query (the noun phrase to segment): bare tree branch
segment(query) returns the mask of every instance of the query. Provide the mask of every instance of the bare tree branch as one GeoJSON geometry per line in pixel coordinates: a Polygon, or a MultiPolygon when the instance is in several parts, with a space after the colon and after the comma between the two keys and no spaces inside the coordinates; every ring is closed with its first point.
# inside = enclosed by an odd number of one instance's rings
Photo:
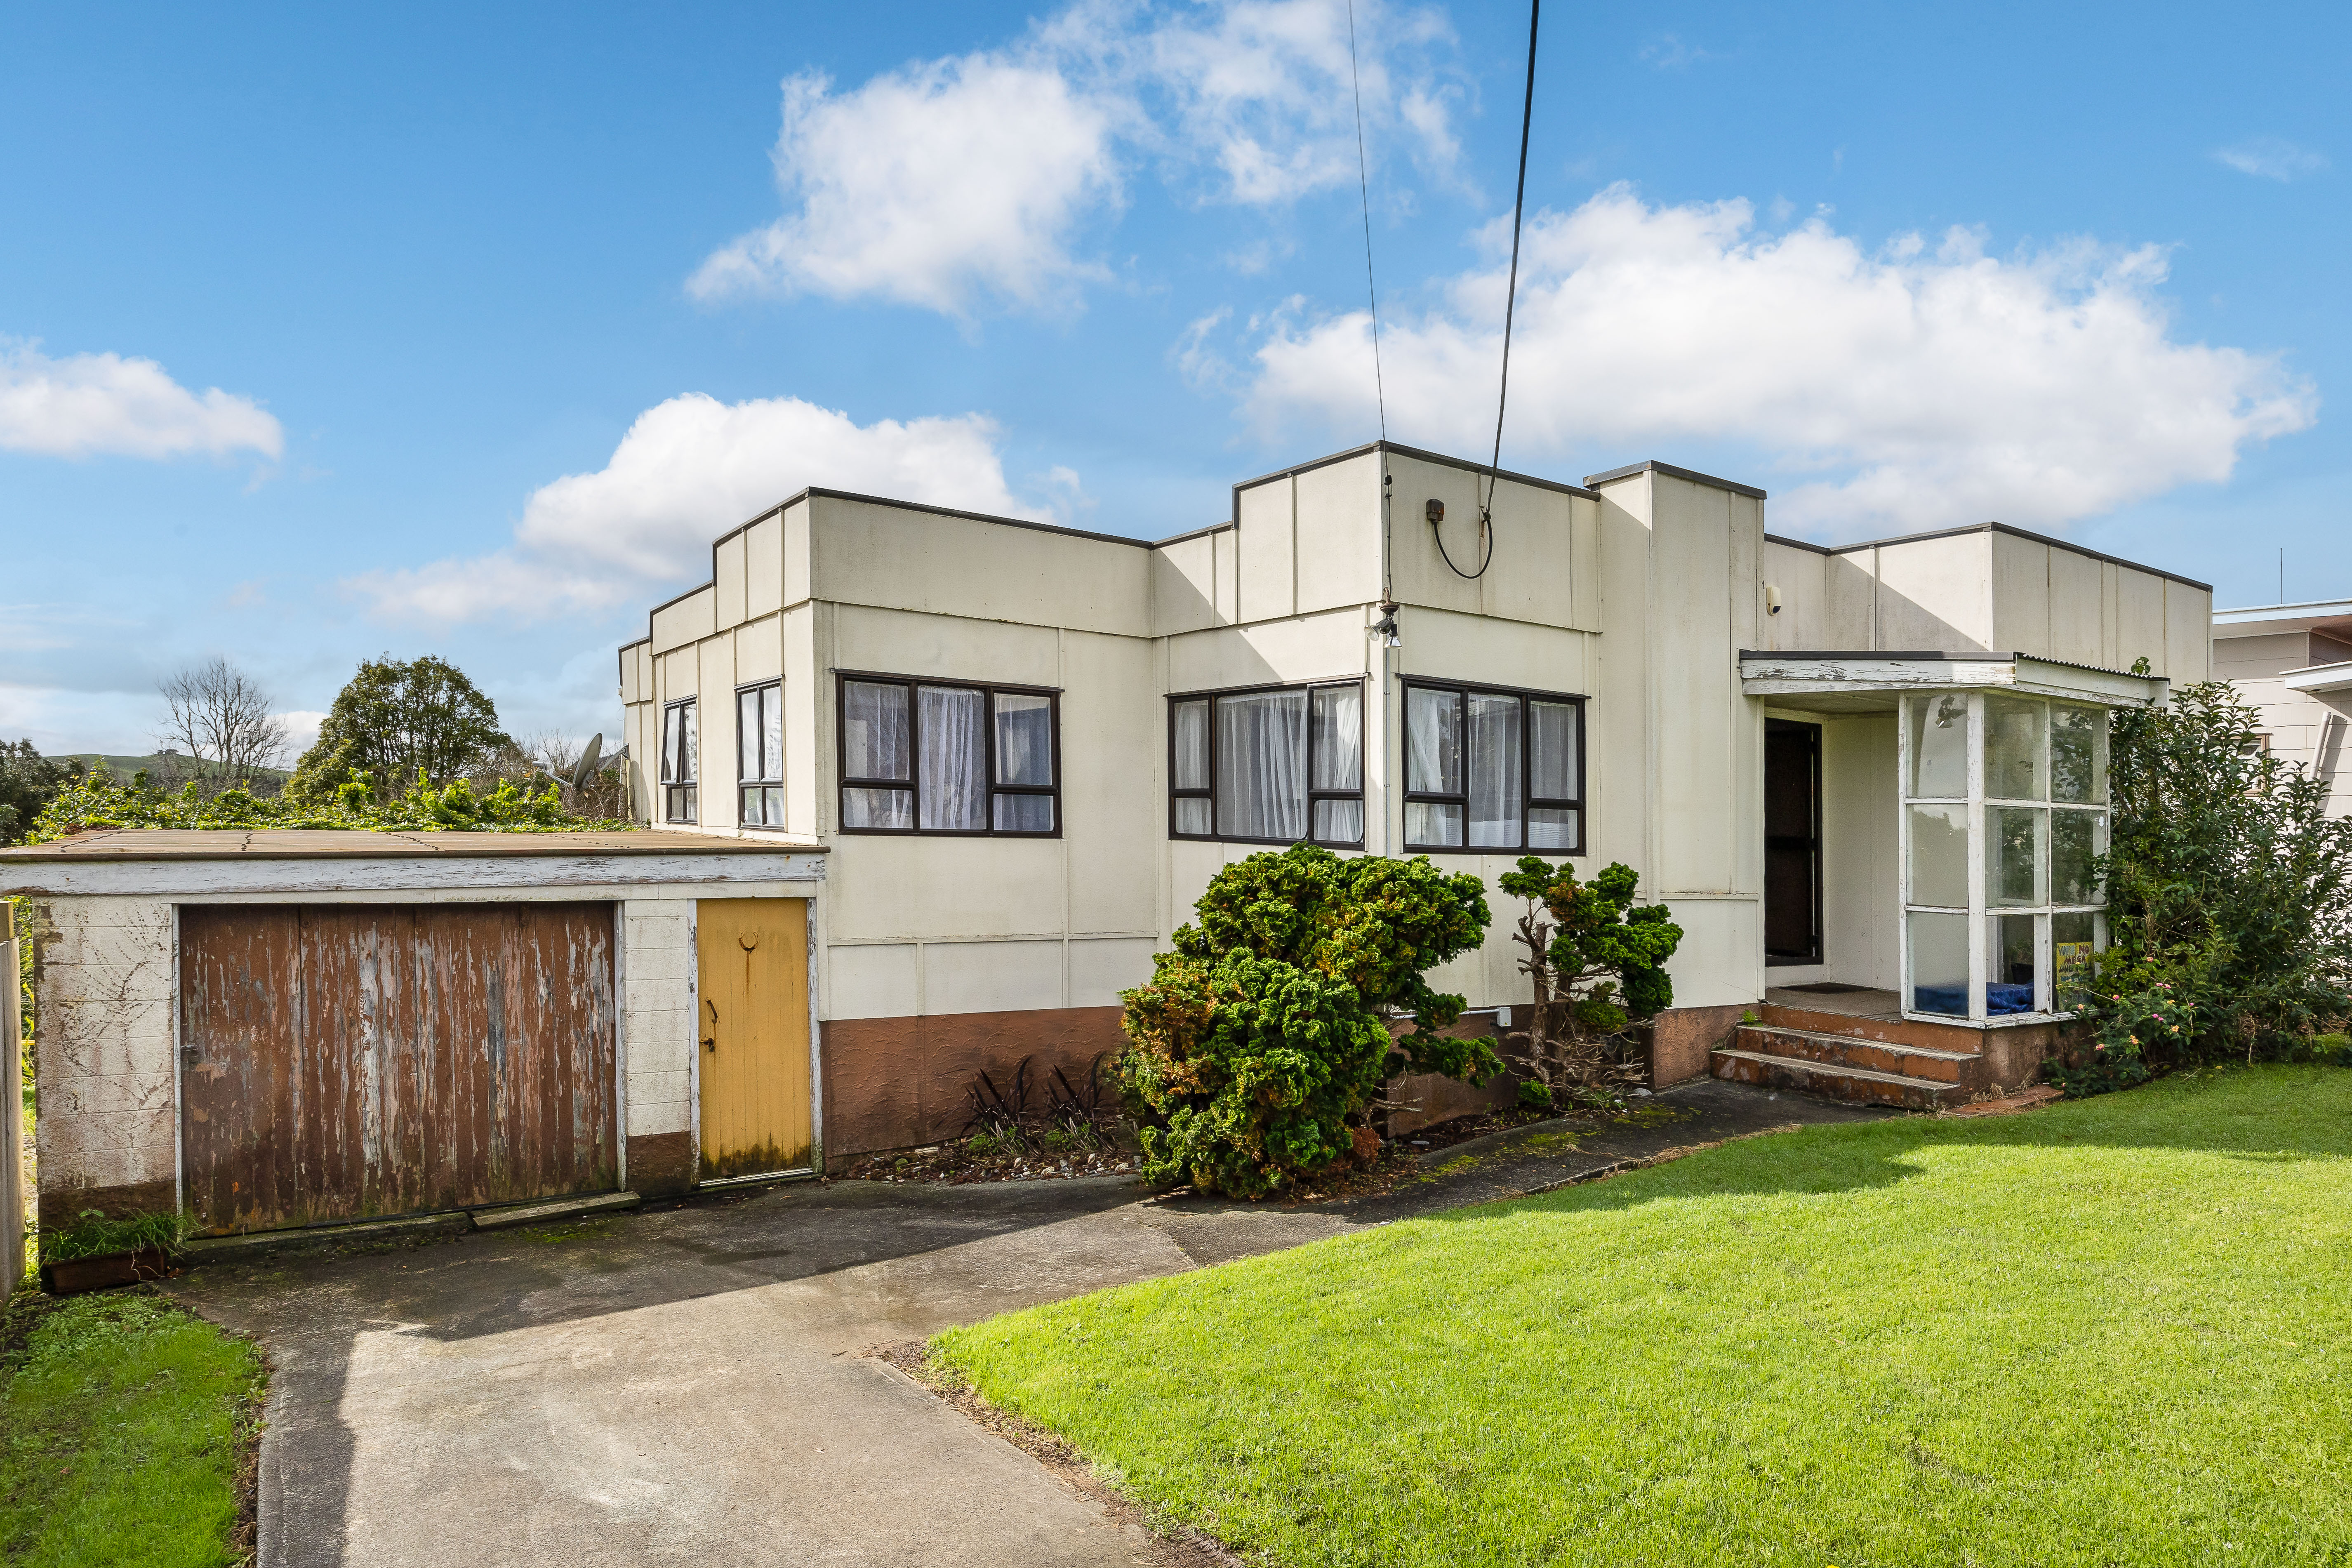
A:
{"type": "Polygon", "coordinates": [[[184,668],[164,680],[160,689],[166,704],[166,720],[156,739],[163,749],[184,751],[200,786],[209,794],[239,784],[258,784],[257,773],[282,766],[289,750],[287,724],[274,711],[268,693],[227,659],[219,657],[184,668]]]}

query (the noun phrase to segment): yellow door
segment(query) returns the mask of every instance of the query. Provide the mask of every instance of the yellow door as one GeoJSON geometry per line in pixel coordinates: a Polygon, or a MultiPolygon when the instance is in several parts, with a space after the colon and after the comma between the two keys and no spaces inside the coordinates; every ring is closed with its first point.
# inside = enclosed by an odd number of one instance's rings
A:
{"type": "Polygon", "coordinates": [[[702,900],[698,905],[700,1085],[700,1174],[706,1180],[805,1169],[811,1165],[812,1143],[806,900],[794,899],[702,900]]]}

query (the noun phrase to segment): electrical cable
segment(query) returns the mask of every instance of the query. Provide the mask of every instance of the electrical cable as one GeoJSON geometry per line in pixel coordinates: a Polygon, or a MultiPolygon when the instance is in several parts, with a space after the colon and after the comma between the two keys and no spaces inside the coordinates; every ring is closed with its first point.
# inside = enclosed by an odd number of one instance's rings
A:
{"type": "Polygon", "coordinates": [[[1368,162],[1363,127],[1352,0],[1348,1],[1348,20],[1353,101],[1360,163],[1360,185],[1367,270],[1368,298],[1370,301],[1380,438],[1385,443],[1384,388],[1381,373],[1376,284],[1374,279],[1372,238],[1369,213],[1368,162]]]}
{"type": "Polygon", "coordinates": [[[1486,552],[1477,573],[1465,573],[1452,563],[1439,536],[1440,553],[1457,575],[1473,580],[1483,575],[1492,559],[1494,544],[1490,508],[1499,471],[1499,455],[1507,395],[1508,363],[1516,300],[1516,281],[1520,248],[1526,177],[1530,139],[1540,0],[1531,0],[1530,26],[1521,142],[1515,200],[1512,249],[1507,289],[1507,305],[1494,453],[1487,478],[1486,500],[1480,507],[1480,521],[1486,552]]]}

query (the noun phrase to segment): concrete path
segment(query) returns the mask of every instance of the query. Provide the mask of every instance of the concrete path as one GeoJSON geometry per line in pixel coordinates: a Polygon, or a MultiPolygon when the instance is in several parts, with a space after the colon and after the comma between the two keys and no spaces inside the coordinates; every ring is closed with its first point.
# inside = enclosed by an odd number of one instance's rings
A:
{"type": "Polygon", "coordinates": [[[943,1187],[846,1183],[782,1188],[741,1201],[618,1216],[549,1231],[484,1234],[380,1252],[210,1264],[174,1285],[191,1306],[263,1342],[274,1366],[259,1483],[263,1568],[476,1564],[984,1564],[1017,1568],[1176,1562],[1164,1543],[1103,1510],[866,1352],[1021,1306],[1264,1252],[1442,1207],[1522,1193],[1670,1148],[1789,1123],[1867,1119],[1871,1111],[1707,1081],[1657,1097],[1688,1119],[1649,1128],[1527,1129],[1436,1154],[1439,1175],[1383,1197],[1301,1209],[1147,1197],[1127,1179],[943,1187]]]}

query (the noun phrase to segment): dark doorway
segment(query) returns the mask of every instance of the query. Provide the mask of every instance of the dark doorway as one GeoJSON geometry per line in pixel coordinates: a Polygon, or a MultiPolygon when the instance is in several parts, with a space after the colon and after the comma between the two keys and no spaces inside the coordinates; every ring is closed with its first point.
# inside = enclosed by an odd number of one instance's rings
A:
{"type": "Polygon", "coordinates": [[[1768,718],[1766,736],[1764,821],[1765,841],[1765,944],[1768,966],[1815,965],[1822,963],[1821,725],[1768,718]]]}

